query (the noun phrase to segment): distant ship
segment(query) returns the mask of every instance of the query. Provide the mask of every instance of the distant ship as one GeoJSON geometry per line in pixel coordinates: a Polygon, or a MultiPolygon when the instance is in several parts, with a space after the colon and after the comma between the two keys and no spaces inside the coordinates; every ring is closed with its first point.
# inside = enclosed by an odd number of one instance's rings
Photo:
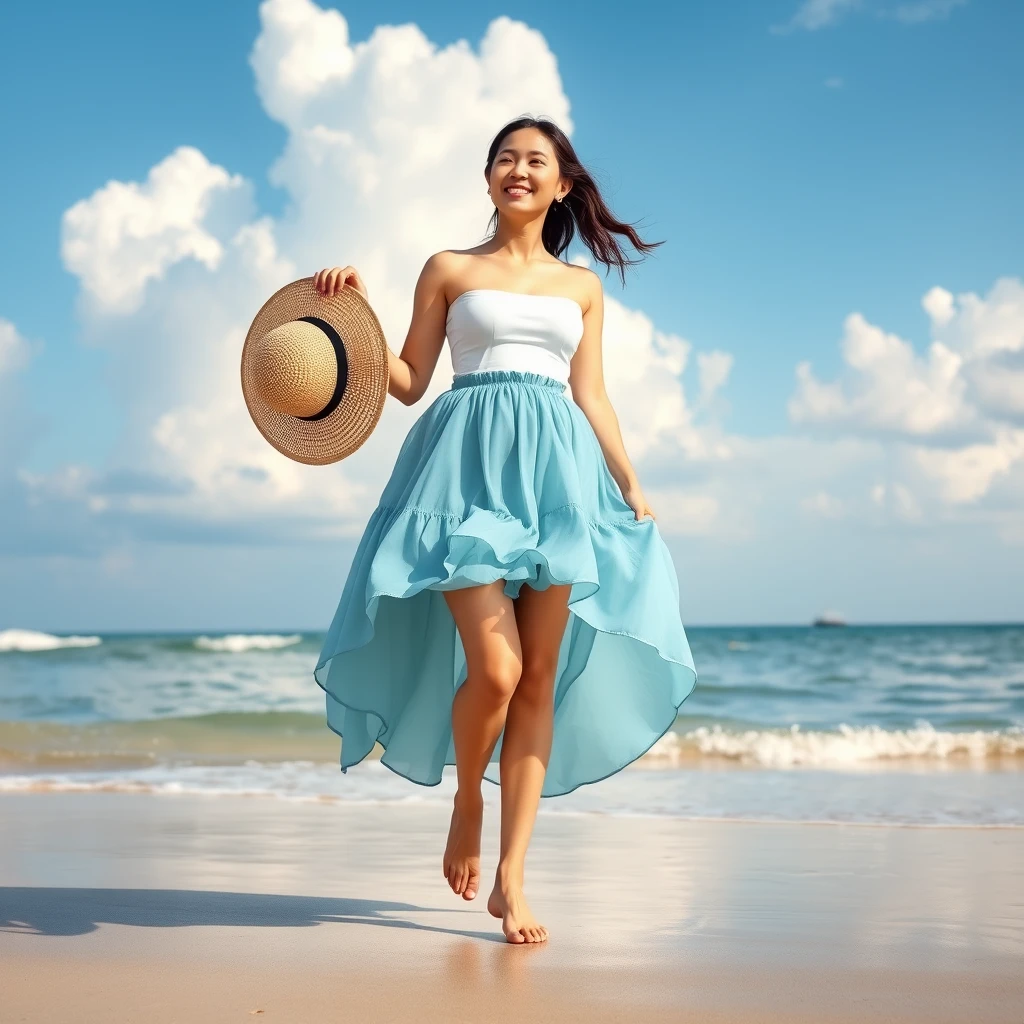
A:
{"type": "Polygon", "coordinates": [[[824,612],[813,620],[812,626],[817,627],[842,627],[847,625],[846,621],[839,613],[831,612],[824,612]]]}

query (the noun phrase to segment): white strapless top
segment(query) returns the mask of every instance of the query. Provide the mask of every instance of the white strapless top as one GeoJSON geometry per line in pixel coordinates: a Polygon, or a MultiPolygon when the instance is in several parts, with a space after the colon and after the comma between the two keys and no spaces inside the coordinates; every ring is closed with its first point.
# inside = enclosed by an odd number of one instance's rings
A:
{"type": "Polygon", "coordinates": [[[568,297],[522,293],[493,289],[471,289],[460,294],[449,306],[446,322],[446,330],[455,375],[483,370],[504,369],[541,373],[568,384],[570,360],[582,339],[584,326],[582,309],[578,302],[568,297]]]}

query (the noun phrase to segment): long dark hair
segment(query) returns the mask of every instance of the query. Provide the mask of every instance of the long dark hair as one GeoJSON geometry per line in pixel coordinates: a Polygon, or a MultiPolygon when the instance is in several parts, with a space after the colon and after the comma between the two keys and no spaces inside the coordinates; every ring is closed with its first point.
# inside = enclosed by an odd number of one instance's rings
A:
{"type": "MultiPolygon", "coordinates": [[[[643,241],[630,224],[619,221],[609,209],[592,177],[579,160],[569,139],[553,120],[523,116],[508,123],[496,134],[489,147],[485,172],[489,176],[500,145],[509,134],[522,128],[535,128],[545,134],[552,144],[558,161],[560,175],[572,181],[572,187],[561,202],[555,201],[550,205],[542,230],[542,240],[546,250],[558,258],[567,249],[578,228],[583,242],[597,260],[609,268],[616,266],[625,285],[625,267],[642,261],[627,257],[613,234],[625,235],[636,250],[645,254],[664,243],[643,241]]],[[[488,227],[492,238],[497,229],[499,214],[495,208],[488,227]]]]}

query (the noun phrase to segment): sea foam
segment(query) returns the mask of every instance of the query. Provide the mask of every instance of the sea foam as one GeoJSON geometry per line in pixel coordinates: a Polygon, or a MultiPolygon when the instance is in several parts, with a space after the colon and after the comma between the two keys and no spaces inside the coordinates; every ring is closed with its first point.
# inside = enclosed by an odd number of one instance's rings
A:
{"type": "Polygon", "coordinates": [[[28,652],[47,651],[65,648],[93,647],[101,644],[101,638],[97,636],[59,636],[37,631],[21,629],[7,629],[0,632],[0,652],[28,652]]]}
{"type": "Polygon", "coordinates": [[[302,638],[300,634],[283,635],[267,634],[232,634],[219,637],[198,636],[194,641],[194,646],[201,650],[225,653],[243,653],[255,650],[275,650],[299,644],[302,638]]]}
{"type": "Polygon", "coordinates": [[[719,758],[747,765],[775,768],[802,766],[838,768],[898,761],[942,762],[960,760],[981,761],[1024,757],[1024,729],[1017,727],[1004,730],[943,731],[921,722],[917,727],[901,730],[886,729],[876,726],[853,727],[842,723],[833,731],[805,731],[797,724],[785,729],[726,730],[719,725],[702,726],[687,732],[670,732],[663,736],[647,754],[646,759],[674,764],[711,758],[719,758]]]}

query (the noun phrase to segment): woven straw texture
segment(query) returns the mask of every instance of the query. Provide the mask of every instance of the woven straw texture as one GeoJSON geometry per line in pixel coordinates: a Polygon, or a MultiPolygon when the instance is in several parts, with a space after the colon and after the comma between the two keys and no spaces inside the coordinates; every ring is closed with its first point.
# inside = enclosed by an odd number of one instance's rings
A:
{"type": "MultiPolygon", "coordinates": [[[[241,385],[247,407],[256,426],[273,447],[295,461],[311,465],[323,465],[338,461],[355,452],[372,432],[380,418],[388,392],[389,376],[386,341],[377,317],[366,299],[354,288],[346,285],[336,296],[324,297],[314,288],[312,276],[295,281],[276,292],[258,312],[248,332],[241,356],[241,385]],[[276,410],[262,396],[283,390],[295,394],[296,382],[282,381],[272,388],[263,375],[282,365],[279,359],[265,357],[285,354],[285,363],[300,366],[303,360],[289,360],[282,344],[265,343],[265,336],[286,323],[307,316],[318,317],[333,325],[342,339],[348,363],[347,385],[336,409],[319,421],[306,421],[276,410]]],[[[314,412],[326,403],[321,401],[322,385],[309,400],[314,412]]]]}

